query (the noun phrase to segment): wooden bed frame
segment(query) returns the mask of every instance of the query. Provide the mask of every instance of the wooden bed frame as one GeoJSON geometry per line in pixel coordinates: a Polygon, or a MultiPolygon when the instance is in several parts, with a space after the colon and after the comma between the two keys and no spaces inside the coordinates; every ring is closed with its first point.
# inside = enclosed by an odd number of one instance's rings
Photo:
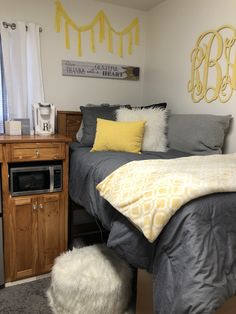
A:
{"type": "MultiPolygon", "coordinates": [[[[144,270],[138,268],[137,277],[137,286],[136,309],[136,314],[154,314],[153,309],[153,299],[152,295],[153,295],[152,291],[153,281],[152,274],[148,273],[144,270]]],[[[57,132],[64,135],[68,136],[75,140],[76,138],[75,136],[81,124],[82,118],[82,113],[78,111],[57,111],[57,132]]],[[[215,314],[236,314],[236,296],[228,300],[215,314]]]]}
{"type": "MultiPolygon", "coordinates": [[[[152,274],[149,273],[144,270],[140,269],[138,270],[137,287],[137,291],[136,310],[136,314],[154,314],[153,307],[153,295],[152,290],[153,282],[153,278],[152,274]]],[[[215,314],[235,314],[236,312],[236,296],[230,298],[221,308],[217,310],[215,314]]]]}
{"type": "Polygon", "coordinates": [[[136,314],[154,314],[153,307],[153,293],[152,289],[153,285],[153,278],[152,274],[151,274],[146,271],[142,269],[138,269],[137,276],[137,285],[136,306],[136,314]]]}

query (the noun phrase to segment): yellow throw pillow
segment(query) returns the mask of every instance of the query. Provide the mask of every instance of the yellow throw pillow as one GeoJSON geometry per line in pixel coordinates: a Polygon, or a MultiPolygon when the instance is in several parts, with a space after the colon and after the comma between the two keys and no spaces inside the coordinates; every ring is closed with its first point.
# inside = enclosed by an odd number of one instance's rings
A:
{"type": "Polygon", "coordinates": [[[96,134],[94,143],[93,147],[91,151],[93,152],[98,151],[119,151],[136,153],[140,153],[144,133],[145,125],[145,121],[125,122],[120,122],[102,119],[98,118],[97,121],[96,134]]]}

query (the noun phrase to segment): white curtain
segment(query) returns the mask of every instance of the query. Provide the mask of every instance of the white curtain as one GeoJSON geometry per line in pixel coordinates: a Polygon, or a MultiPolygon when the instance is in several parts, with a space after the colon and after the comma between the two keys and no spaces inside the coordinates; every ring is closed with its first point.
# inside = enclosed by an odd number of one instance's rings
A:
{"type": "Polygon", "coordinates": [[[17,22],[15,30],[10,27],[5,28],[2,23],[0,27],[2,46],[3,60],[5,76],[8,101],[8,109],[9,119],[20,118],[30,118],[31,129],[32,127],[32,104],[40,102],[44,102],[44,95],[41,64],[40,45],[40,34],[38,25],[31,23],[27,24],[23,22],[17,22]]]}

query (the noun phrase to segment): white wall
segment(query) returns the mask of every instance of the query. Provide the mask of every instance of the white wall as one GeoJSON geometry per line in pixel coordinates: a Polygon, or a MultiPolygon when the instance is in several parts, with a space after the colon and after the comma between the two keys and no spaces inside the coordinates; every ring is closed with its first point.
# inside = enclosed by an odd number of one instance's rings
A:
{"type": "Polygon", "coordinates": [[[79,106],[88,103],[100,103],[141,104],[143,96],[143,71],[145,59],[145,41],[146,13],[138,10],[130,9],[90,0],[60,0],[70,16],[78,25],[89,24],[101,8],[105,11],[115,29],[121,30],[125,27],[137,16],[140,22],[140,45],[133,48],[133,54],[129,55],[125,52],[123,58],[118,57],[118,55],[107,52],[105,43],[96,45],[97,50],[95,54],[91,52],[89,46],[89,39],[88,35],[83,35],[83,57],[77,57],[76,40],[75,32],[71,45],[71,50],[65,49],[64,33],[56,33],[54,27],[55,7],[54,0],[0,0],[0,21],[12,22],[21,20],[39,23],[42,27],[41,39],[43,70],[43,76],[46,101],[54,103],[58,109],[67,110],[78,110],[79,106]],[[107,79],[71,77],[63,77],[61,73],[61,60],[73,60],[137,66],[141,67],[140,81],[126,81],[107,79]]]}
{"type": "MultiPolygon", "coordinates": [[[[214,0],[167,0],[148,12],[147,33],[147,59],[145,71],[144,98],[145,102],[150,102],[154,100],[167,101],[170,109],[175,113],[194,113],[227,114],[232,114],[236,121],[236,90],[229,102],[223,104],[218,101],[207,103],[203,101],[196,103],[193,102],[190,95],[187,90],[187,84],[190,78],[191,69],[190,54],[195,44],[196,40],[201,33],[210,29],[215,29],[225,24],[232,24],[236,29],[236,0],[230,0],[218,1],[214,0]]],[[[236,130],[234,122],[227,140],[227,152],[236,152],[236,130]]]]}
{"type": "MultiPolygon", "coordinates": [[[[64,34],[55,32],[54,24],[55,10],[54,0],[0,0],[0,21],[13,22],[19,20],[37,22],[43,27],[41,38],[44,86],[46,101],[54,103],[59,110],[77,110],[79,106],[88,103],[106,103],[134,104],[149,103],[158,101],[166,101],[174,113],[195,113],[232,114],[236,120],[236,91],[229,102],[223,104],[217,101],[209,104],[203,101],[196,103],[192,101],[191,96],[187,91],[187,83],[190,78],[190,54],[197,38],[202,32],[212,28],[216,28],[224,24],[233,24],[236,28],[236,0],[219,1],[211,0],[167,0],[147,13],[145,12],[90,0],[60,0],[71,17],[80,25],[89,23],[100,9],[103,9],[116,29],[122,29],[129,24],[133,18],[138,17],[140,22],[140,46],[134,47],[132,56],[125,54],[122,59],[115,54],[108,53],[105,46],[98,43],[96,54],[92,53],[89,48],[89,37],[85,35],[83,41],[83,57],[77,56],[75,35],[71,50],[65,49],[64,34]],[[61,73],[61,63],[62,59],[139,66],[141,71],[139,82],[91,78],[63,77],[61,73]]],[[[227,139],[227,152],[236,152],[236,129],[233,122],[230,134],[227,139]]]]}

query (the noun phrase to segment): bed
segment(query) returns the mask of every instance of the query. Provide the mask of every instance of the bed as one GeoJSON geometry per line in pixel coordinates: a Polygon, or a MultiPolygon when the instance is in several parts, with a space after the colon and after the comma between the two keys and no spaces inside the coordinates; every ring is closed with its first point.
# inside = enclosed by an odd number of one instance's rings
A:
{"type": "Polygon", "coordinates": [[[107,245],[112,248],[134,267],[145,269],[153,274],[153,289],[154,311],[157,314],[213,313],[228,299],[236,293],[236,193],[220,193],[203,196],[187,203],[174,215],[156,240],[151,244],[144,236],[130,221],[111,206],[99,193],[96,186],[115,170],[132,161],[154,159],[171,159],[191,156],[192,153],[171,149],[165,152],[143,152],[139,154],[125,152],[103,151],[91,153],[91,147],[75,142],[71,145],[69,192],[71,199],[76,203],[81,205],[92,215],[101,222],[106,229],[110,230],[107,245]]]}

